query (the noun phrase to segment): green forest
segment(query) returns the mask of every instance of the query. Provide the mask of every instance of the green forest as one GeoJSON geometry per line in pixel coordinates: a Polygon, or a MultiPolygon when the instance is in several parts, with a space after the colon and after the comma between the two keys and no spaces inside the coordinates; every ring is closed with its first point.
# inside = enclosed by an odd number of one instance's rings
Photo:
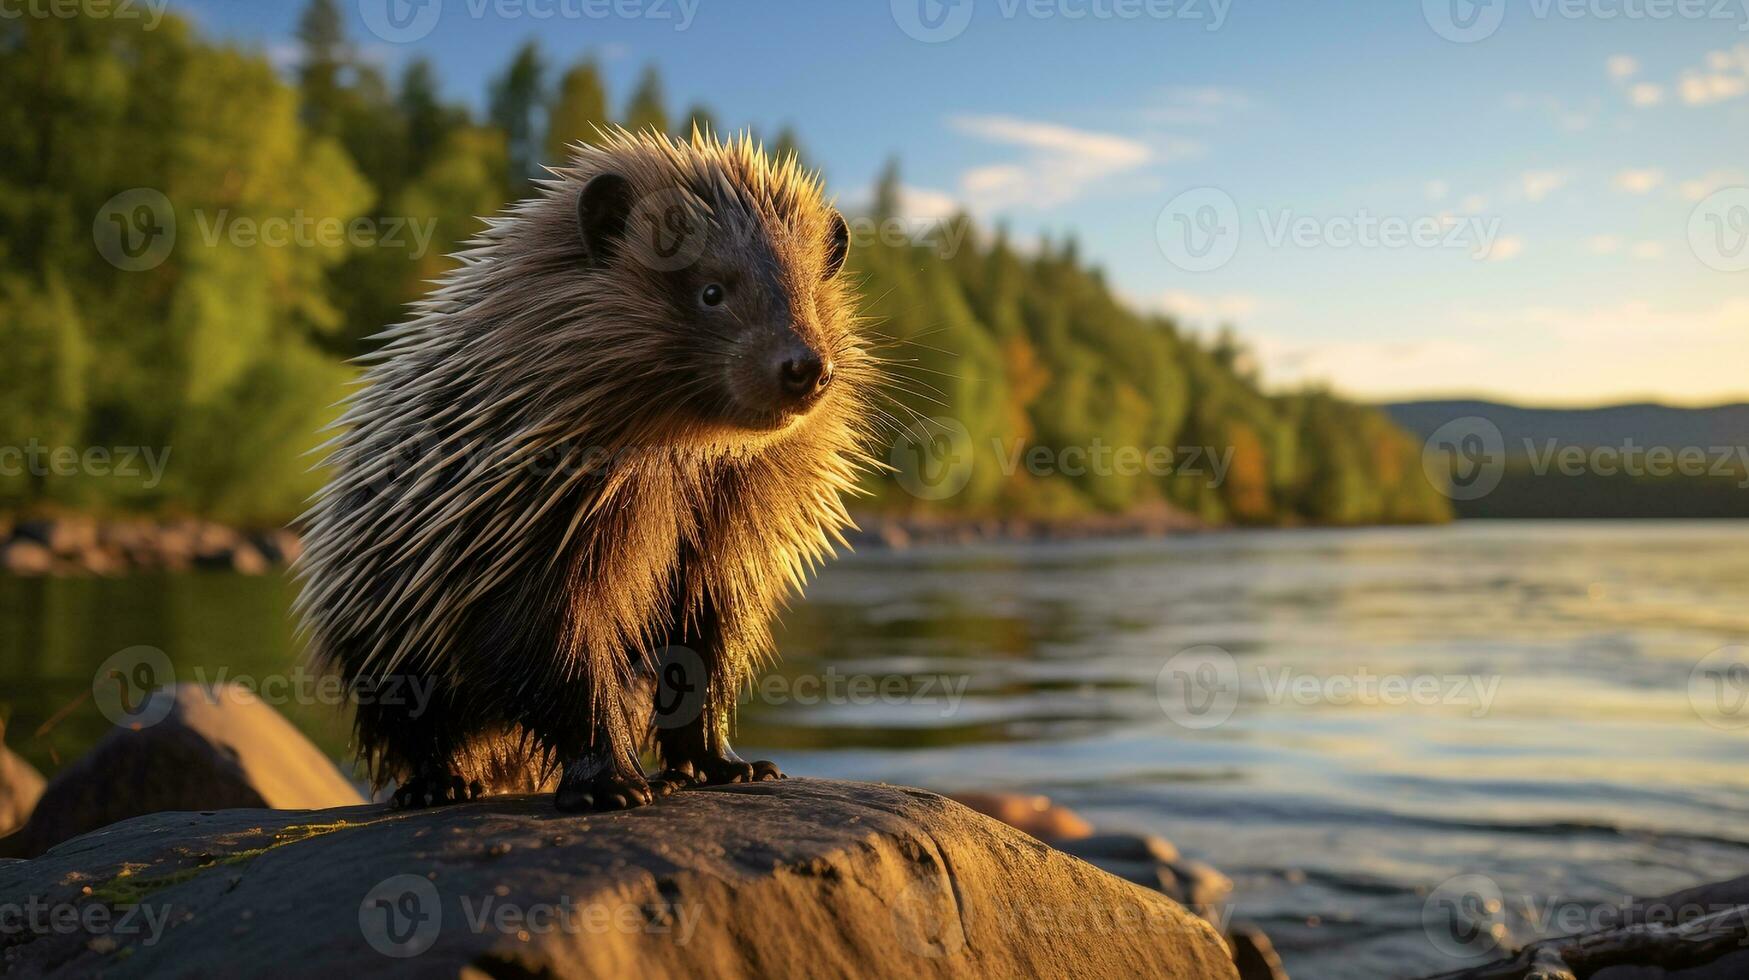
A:
{"type": "MultiPolygon", "coordinates": [[[[606,123],[679,134],[717,127],[712,106],[674,110],[652,65],[629,94],[609,92],[599,63],[552,64],[532,41],[492,81],[482,114],[442,98],[437,66],[414,59],[392,76],[354,54],[335,0],[313,0],[302,13],[298,66],[278,70],[265,53],[210,42],[173,16],[149,32],[136,20],[27,18],[0,19],[4,104],[0,104],[0,340],[11,371],[0,396],[0,447],[145,447],[167,456],[160,480],[15,468],[0,477],[0,510],[76,509],[102,513],[193,514],[257,526],[290,520],[323,478],[306,454],[358,370],[350,361],[453,263],[447,256],[505,204],[527,195],[540,168],[606,123]],[[113,247],[174,223],[173,248],[156,258],[113,247]],[[274,223],[309,232],[275,244],[234,233],[274,223]]],[[[898,352],[894,415],[952,418],[966,428],[975,462],[964,490],[940,500],[920,499],[890,475],[870,475],[865,507],[884,511],[1051,518],[1171,506],[1210,522],[1266,525],[1422,522],[1449,519],[1448,500],[1422,476],[1421,445],[1377,411],[1317,390],[1267,393],[1231,331],[1199,339],[1166,318],[1128,309],[1068,237],[1019,248],[1000,229],[976,228],[951,250],[939,240],[856,240],[851,262],[875,329],[898,352]],[[1204,466],[1163,472],[1035,472],[1002,458],[1014,446],[1189,448],[1226,461],[1218,480],[1204,466]]],[[[864,219],[896,214],[899,162],[888,163],[864,219]]],[[[769,153],[809,155],[795,132],[756,133],[769,153]]]]}

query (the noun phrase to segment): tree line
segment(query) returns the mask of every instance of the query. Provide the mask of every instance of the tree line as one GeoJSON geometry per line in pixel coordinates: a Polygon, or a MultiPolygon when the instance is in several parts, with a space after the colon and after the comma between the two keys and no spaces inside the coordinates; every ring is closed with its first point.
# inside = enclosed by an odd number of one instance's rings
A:
{"type": "MultiPolygon", "coordinates": [[[[306,455],[357,371],[350,361],[452,265],[449,255],[503,205],[527,195],[540,167],[608,123],[677,134],[721,129],[707,106],[673,113],[654,65],[616,102],[596,60],[554,67],[532,41],[491,81],[482,114],[443,98],[435,65],[416,57],[391,77],[350,46],[336,0],[312,0],[301,15],[297,67],[280,73],[263,53],[208,41],[174,16],[149,32],[126,20],[22,18],[0,20],[0,78],[11,98],[0,104],[0,335],[12,374],[0,395],[0,447],[169,447],[174,455],[153,485],[108,474],[0,464],[0,509],[77,508],[107,512],[190,513],[258,525],[290,519],[322,480],[306,455]],[[153,262],[152,245],[166,234],[177,244],[153,262]]],[[[1128,308],[1067,238],[1024,247],[962,215],[910,235],[858,235],[851,257],[873,328],[895,365],[891,436],[952,429],[973,460],[954,494],[916,493],[915,481],[871,475],[866,506],[883,510],[1053,518],[1169,505],[1212,521],[1252,524],[1418,522],[1449,518],[1448,502],[1422,475],[1419,444],[1377,411],[1320,391],[1266,392],[1232,332],[1201,340],[1165,317],[1128,308]],[[1105,453],[1107,465],[1062,465],[1105,453]]],[[[887,166],[859,221],[903,223],[897,163],[887,166]]],[[[793,131],[760,134],[769,153],[806,155],[793,131]]],[[[903,471],[919,454],[894,450],[889,460],[903,471]]]]}

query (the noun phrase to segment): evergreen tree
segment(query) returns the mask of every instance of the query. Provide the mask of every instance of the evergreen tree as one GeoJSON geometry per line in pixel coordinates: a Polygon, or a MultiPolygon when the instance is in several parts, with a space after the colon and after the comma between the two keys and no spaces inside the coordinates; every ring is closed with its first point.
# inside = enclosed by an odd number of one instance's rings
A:
{"type": "Polygon", "coordinates": [[[675,135],[687,140],[695,130],[701,134],[712,135],[726,139],[730,134],[723,132],[719,122],[708,108],[700,104],[695,104],[688,110],[683,124],[677,129],[675,135]]]}
{"type": "Polygon", "coordinates": [[[605,127],[610,123],[605,86],[597,63],[591,59],[572,66],[560,80],[554,101],[548,115],[546,142],[546,159],[555,164],[568,159],[568,146],[575,142],[591,143],[596,141],[596,127],[605,127]]]}
{"type": "Polygon", "coordinates": [[[544,63],[536,43],[530,40],[520,49],[504,73],[491,83],[488,114],[491,122],[505,133],[509,150],[509,171],[507,191],[512,198],[525,197],[529,179],[535,175],[543,142],[538,138],[539,124],[536,115],[545,99],[544,63]]]}
{"type": "Polygon", "coordinates": [[[348,63],[349,55],[343,22],[337,0],[310,0],[300,19],[296,34],[300,46],[299,87],[303,100],[304,123],[316,132],[332,135],[337,133],[339,123],[342,74],[348,63]]]}
{"type": "Polygon", "coordinates": [[[466,111],[441,103],[438,80],[431,61],[421,57],[409,62],[402,74],[397,102],[400,112],[406,120],[407,144],[415,169],[423,166],[444,142],[451,132],[467,123],[466,111]]]}
{"type": "Polygon", "coordinates": [[[652,131],[663,134],[668,131],[669,126],[664,93],[658,70],[653,64],[645,67],[638,83],[628,103],[624,116],[624,125],[633,132],[652,131]]]}

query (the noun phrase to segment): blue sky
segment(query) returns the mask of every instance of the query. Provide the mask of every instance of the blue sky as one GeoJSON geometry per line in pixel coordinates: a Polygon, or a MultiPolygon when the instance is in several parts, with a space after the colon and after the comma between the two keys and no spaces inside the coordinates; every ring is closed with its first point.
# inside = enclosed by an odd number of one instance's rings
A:
{"type": "MultiPolygon", "coordinates": [[[[427,0],[408,8],[411,42],[385,27],[388,0],[342,0],[355,38],[369,56],[393,67],[417,52],[434,58],[453,97],[480,106],[487,81],[525,38],[537,37],[556,66],[593,51],[604,60],[618,98],[648,61],[660,65],[674,109],[702,100],[728,125],[793,126],[836,192],[853,205],[888,156],[901,158],[911,214],[927,223],[957,203],[988,222],[1003,218],[1020,238],[1070,232],[1134,303],[1177,313],[1193,329],[1231,320],[1255,348],[1268,382],[1322,381],[1361,398],[1477,393],[1552,405],[1648,398],[1692,404],[1748,398],[1749,393],[1749,0],[1107,0],[427,0]]],[[[286,63],[301,2],[171,1],[211,34],[259,47],[286,63]]]]}

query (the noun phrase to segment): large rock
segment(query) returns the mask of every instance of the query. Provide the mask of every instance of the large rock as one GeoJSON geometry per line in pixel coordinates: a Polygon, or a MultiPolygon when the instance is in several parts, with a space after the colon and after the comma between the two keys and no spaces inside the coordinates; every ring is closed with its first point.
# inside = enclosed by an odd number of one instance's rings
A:
{"type": "MultiPolygon", "coordinates": [[[[1600,917],[1600,925],[1608,929],[1642,923],[1671,925],[1740,907],[1749,909],[1749,874],[1734,879],[1704,884],[1656,898],[1637,899],[1623,908],[1609,911],[1600,917]]],[[[1749,976],[1749,949],[1738,949],[1704,965],[1682,969],[1667,969],[1657,966],[1618,966],[1605,968],[1594,975],[1595,980],[1739,980],[1749,976]]]]}
{"type": "Polygon", "coordinates": [[[33,766],[4,746],[0,744],[0,835],[8,834],[26,822],[43,792],[44,779],[33,766]]]}
{"type": "Polygon", "coordinates": [[[147,816],[68,842],[29,862],[0,862],[0,903],[64,909],[68,929],[38,928],[6,950],[4,967],[28,975],[47,968],[121,976],[206,976],[248,972],[321,976],[397,975],[495,977],[825,977],[1072,976],[1235,977],[1226,949],[1212,927],[1161,895],[1129,884],[940,796],[900,787],[796,779],[686,791],[650,807],[604,815],[560,815],[547,797],[496,797],[429,810],[399,811],[371,805],[314,813],[251,811],[147,816]]]}
{"type": "Polygon", "coordinates": [[[134,717],[157,721],[137,728],[116,727],[84,756],[54,776],[42,794],[27,826],[0,842],[0,856],[31,857],[57,843],[133,816],[164,811],[239,808],[312,809],[364,803],[364,798],[327,757],[272,708],[240,686],[183,684],[153,692],[134,717]]]}
{"type": "Polygon", "coordinates": [[[54,555],[47,546],[31,539],[19,538],[0,545],[0,569],[9,574],[21,576],[47,575],[54,570],[54,555]]]}
{"type": "Polygon", "coordinates": [[[951,799],[1047,842],[1088,837],[1093,834],[1093,828],[1083,817],[1042,795],[1005,792],[961,792],[951,794],[951,799]]]}

